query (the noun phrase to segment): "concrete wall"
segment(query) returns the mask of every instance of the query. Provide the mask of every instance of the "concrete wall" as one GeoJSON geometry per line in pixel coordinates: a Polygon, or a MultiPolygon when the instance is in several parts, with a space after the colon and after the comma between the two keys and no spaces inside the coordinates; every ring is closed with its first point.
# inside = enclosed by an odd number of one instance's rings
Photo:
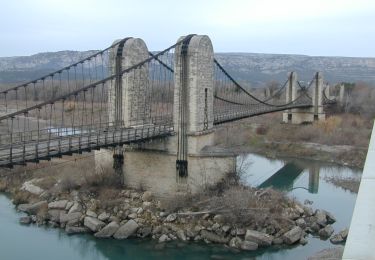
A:
{"type": "MultiPolygon", "coordinates": [[[[124,186],[131,187],[137,189],[141,188],[151,191],[158,196],[167,196],[182,192],[195,193],[202,189],[207,185],[214,184],[218,182],[224,178],[228,172],[234,172],[236,164],[235,156],[211,156],[205,155],[188,157],[188,168],[189,174],[184,183],[177,182],[176,171],[176,155],[166,152],[137,149],[133,150],[127,150],[124,154],[124,165],[123,169],[124,175],[124,186]]],[[[95,152],[96,167],[99,169],[112,166],[113,161],[112,157],[113,151],[103,149],[95,152]]]]}

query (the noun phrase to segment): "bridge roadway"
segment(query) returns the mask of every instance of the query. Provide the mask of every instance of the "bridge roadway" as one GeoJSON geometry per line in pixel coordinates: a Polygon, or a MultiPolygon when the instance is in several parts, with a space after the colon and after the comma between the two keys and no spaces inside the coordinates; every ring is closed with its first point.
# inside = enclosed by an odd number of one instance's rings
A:
{"type": "Polygon", "coordinates": [[[375,180],[375,131],[373,126],[371,138],[366,159],[359,190],[352,218],[348,236],[345,247],[342,259],[349,260],[356,259],[366,260],[375,259],[375,180]]]}
{"type": "Polygon", "coordinates": [[[163,137],[169,136],[174,134],[173,128],[166,125],[145,125],[132,128],[120,128],[110,127],[88,131],[70,135],[56,135],[56,133],[49,134],[47,139],[45,134],[42,140],[33,139],[6,145],[1,145],[0,152],[0,167],[11,167],[14,165],[23,165],[27,162],[37,162],[40,160],[48,160],[54,157],[60,157],[63,155],[70,155],[74,153],[79,153],[112,146],[135,143],[163,137]]]}
{"type": "Polygon", "coordinates": [[[282,111],[295,108],[307,108],[312,107],[311,103],[299,103],[295,104],[291,104],[286,106],[268,106],[261,104],[253,104],[243,105],[227,104],[226,107],[222,108],[219,106],[215,107],[214,114],[214,123],[215,125],[242,119],[274,112],[282,111]]]}

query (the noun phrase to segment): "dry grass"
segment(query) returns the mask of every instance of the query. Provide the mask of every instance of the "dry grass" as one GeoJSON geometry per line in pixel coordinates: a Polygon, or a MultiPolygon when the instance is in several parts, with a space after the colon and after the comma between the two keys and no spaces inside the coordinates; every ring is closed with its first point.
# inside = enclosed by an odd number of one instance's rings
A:
{"type": "Polygon", "coordinates": [[[16,205],[27,203],[28,203],[32,200],[30,199],[34,196],[32,194],[26,191],[19,190],[15,192],[13,196],[13,203],[16,205]]]}
{"type": "Polygon", "coordinates": [[[101,169],[94,171],[90,173],[85,173],[83,176],[84,182],[83,186],[88,187],[120,187],[121,185],[121,178],[123,177],[116,175],[116,174],[113,170],[104,168],[101,168],[101,169]]]}
{"type": "Polygon", "coordinates": [[[227,223],[236,223],[242,225],[250,225],[279,218],[283,210],[290,202],[284,193],[271,189],[267,189],[261,190],[244,186],[236,181],[237,178],[228,177],[230,178],[222,181],[222,182],[210,187],[199,193],[192,195],[182,195],[171,198],[165,198],[161,200],[161,207],[168,212],[177,212],[183,209],[184,211],[189,210],[193,212],[208,212],[214,214],[221,214],[227,223]]]}

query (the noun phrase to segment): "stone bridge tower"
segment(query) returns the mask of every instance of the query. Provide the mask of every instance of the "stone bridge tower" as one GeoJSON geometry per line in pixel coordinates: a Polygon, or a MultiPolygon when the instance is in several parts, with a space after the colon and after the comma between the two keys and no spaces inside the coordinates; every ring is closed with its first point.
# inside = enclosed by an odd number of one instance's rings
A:
{"type": "MultiPolygon", "coordinates": [[[[213,149],[214,141],[213,114],[214,54],[211,41],[207,35],[195,35],[190,37],[183,44],[176,47],[174,55],[174,79],[173,122],[175,135],[170,137],[135,145],[121,147],[121,156],[123,152],[123,164],[118,172],[122,172],[124,185],[135,188],[143,188],[152,191],[157,194],[166,195],[177,192],[197,192],[204,186],[218,182],[229,172],[234,172],[236,162],[233,154],[213,149]]],[[[111,121],[118,122],[126,127],[134,127],[145,122],[132,122],[131,111],[148,104],[143,100],[147,87],[148,68],[144,67],[141,72],[145,76],[137,83],[125,74],[121,77],[117,78],[115,83],[109,90],[109,117],[111,121]],[[143,86],[136,96],[132,91],[133,86],[143,86]]],[[[148,57],[147,47],[141,39],[128,39],[123,45],[123,49],[117,50],[111,55],[112,70],[118,69],[119,63],[124,69],[140,62],[148,57]],[[118,54],[122,51],[122,55],[118,54]]],[[[117,151],[101,149],[95,157],[97,169],[112,170],[113,161],[116,161],[117,151]]],[[[185,37],[180,37],[179,41],[185,37]]]]}
{"type": "MultiPolygon", "coordinates": [[[[325,114],[323,108],[323,96],[324,86],[322,75],[320,72],[317,72],[314,77],[308,89],[307,95],[311,98],[312,106],[311,108],[302,108],[290,109],[283,113],[283,122],[285,123],[300,124],[304,123],[317,121],[321,120],[325,120],[325,114]]],[[[291,72],[288,77],[287,87],[286,94],[286,103],[289,103],[295,100],[296,97],[299,96],[298,92],[303,91],[297,87],[297,75],[295,72],[291,72]]]]}

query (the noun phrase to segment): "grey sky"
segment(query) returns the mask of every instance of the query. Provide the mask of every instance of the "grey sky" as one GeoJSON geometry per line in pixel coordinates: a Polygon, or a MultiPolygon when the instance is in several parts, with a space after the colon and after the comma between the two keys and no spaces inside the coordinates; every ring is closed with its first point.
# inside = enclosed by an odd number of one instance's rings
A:
{"type": "Polygon", "coordinates": [[[193,33],[210,35],[216,52],[250,52],[273,53],[290,53],[327,56],[352,56],[375,57],[375,0],[369,0],[211,0],[174,0],[156,1],[136,0],[130,1],[122,0],[0,0],[0,56],[15,56],[28,55],[48,51],[101,49],[109,46],[114,39],[132,36],[144,39],[150,50],[160,50],[173,44],[179,36],[193,33]]]}

